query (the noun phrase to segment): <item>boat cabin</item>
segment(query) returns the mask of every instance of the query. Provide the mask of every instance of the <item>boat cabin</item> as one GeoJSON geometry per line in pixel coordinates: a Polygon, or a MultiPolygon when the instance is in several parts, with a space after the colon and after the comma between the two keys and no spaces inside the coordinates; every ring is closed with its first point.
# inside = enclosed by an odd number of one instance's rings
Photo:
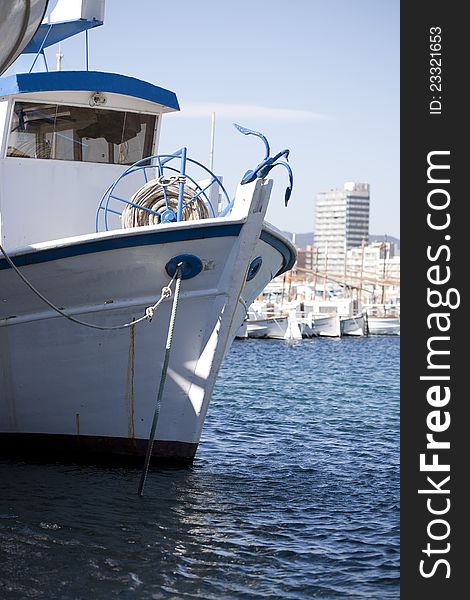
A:
{"type": "MultiPolygon", "coordinates": [[[[57,71],[20,74],[0,79],[0,238],[6,250],[15,250],[37,243],[95,232],[95,218],[100,199],[110,184],[130,165],[157,152],[162,114],[179,110],[176,95],[172,92],[134,78],[116,74],[87,71],[57,71]]],[[[130,196],[136,190],[129,189],[130,196]]]]}

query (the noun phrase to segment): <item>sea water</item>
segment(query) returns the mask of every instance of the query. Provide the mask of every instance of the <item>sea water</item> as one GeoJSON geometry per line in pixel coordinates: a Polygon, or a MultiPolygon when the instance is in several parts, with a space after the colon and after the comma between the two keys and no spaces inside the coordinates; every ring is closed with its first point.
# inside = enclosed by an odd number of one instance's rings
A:
{"type": "Polygon", "coordinates": [[[292,342],[261,340],[235,341],[223,364],[206,421],[201,443],[192,468],[150,470],[143,499],[136,495],[140,472],[134,468],[53,464],[0,460],[0,599],[124,599],[261,599],[360,598],[376,600],[399,599],[399,337],[371,337],[367,338],[317,339],[292,342]]]}

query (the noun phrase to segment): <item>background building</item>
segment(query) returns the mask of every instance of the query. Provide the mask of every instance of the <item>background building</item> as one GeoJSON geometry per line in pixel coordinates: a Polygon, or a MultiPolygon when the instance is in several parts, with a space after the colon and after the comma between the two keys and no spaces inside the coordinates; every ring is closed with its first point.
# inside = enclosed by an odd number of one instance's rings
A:
{"type": "Polygon", "coordinates": [[[369,183],[345,182],[343,190],[332,190],[328,192],[317,193],[316,202],[315,233],[315,244],[319,253],[318,260],[323,269],[338,276],[344,274],[346,253],[349,249],[360,246],[363,240],[367,243],[369,236],[369,216],[370,200],[369,183]]]}
{"type": "Polygon", "coordinates": [[[316,252],[315,248],[311,245],[307,245],[307,248],[297,248],[297,252],[298,254],[297,258],[296,267],[303,269],[307,269],[311,270],[315,269],[316,265],[316,252]]]}
{"type": "Polygon", "coordinates": [[[379,304],[391,302],[398,303],[400,298],[400,254],[393,255],[394,243],[385,242],[377,242],[359,247],[350,249],[347,254],[347,270],[348,276],[346,280],[348,284],[361,290],[361,296],[364,303],[379,304]]]}

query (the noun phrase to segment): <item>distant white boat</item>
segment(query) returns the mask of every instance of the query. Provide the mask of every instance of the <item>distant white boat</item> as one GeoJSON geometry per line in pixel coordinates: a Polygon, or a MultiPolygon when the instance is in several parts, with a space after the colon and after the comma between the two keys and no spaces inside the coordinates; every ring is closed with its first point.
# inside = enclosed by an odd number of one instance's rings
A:
{"type": "Polygon", "coordinates": [[[260,338],[281,339],[285,339],[288,329],[288,316],[286,316],[249,319],[246,321],[247,329],[247,334],[249,338],[260,338]]]}
{"type": "Polygon", "coordinates": [[[341,337],[341,330],[340,317],[336,314],[314,314],[312,317],[312,328],[314,336],[331,337],[341,337]]]}
{"type": "Polygon", "coordinates": [[[368,325],[369,335],[400,335],[400,318],[391,316],[384,316],[382,317],[368,317],[367,321],[368,325]]]}
{"type": "Polygon", "coordinates": [[[314,337],[314,334],[311,320],[306,320],[308,319],[304,318],[300,320],[299,319],[298,324],[302,338],[309,338],[314,337]]]}
{"type": "Polygon", "coordinates": [[[289,340],[302,338],[299,326],[295,314],[292,310],[287,313],[280,312],[279,307],[261,302],[255,302],[250,307],[247,314],[247,318],[237,331],[236,338],[258,338],[281,339],[289,340]]]}
{"type": "Polygon", "coordinates": [[[312,304],[314,332],[317,335],[333,337],[346,336],[361,336],[365,334],[365,321],[363,315],[357,312],[358,308],[357,303],[349,297],[335,297],[322,300],[315,300],[312,304]]]}
{"type": "Polygon", "coordinates": [[[365,319],[363,314],[353,316],[349,317],[341,317],[340,320],[341,331],[341,335],[348,336],[364,336],[366,333],[366,326],[365,319]]]}
{"type": "Polygon", "coordinates": [[[367,322],[369,334],[374,335],[400,335],[400,305],[395,305],[380,304],[376,305],[369,305],[365,307],[367,316],[367,322]]]}

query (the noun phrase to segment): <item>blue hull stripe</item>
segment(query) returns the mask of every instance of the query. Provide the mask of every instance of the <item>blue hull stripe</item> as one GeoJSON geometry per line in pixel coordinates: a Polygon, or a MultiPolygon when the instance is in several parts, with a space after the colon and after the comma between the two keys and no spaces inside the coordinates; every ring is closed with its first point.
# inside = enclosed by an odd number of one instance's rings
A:
{"type": "Polygon", "coordinates": [[[267,230],[262,230],[260,237],[260,239],[268,244],[273,247],[280,252],[283,257],[283,264],[280,270],[276,274],[275,276],[278,276],[291,269],[295,263],[296,259],[295,254],[291,251],[290,247],[285,244],[281,239],[266,231],[267,230]]]}
{"type": "MultiPolygon", "coordinates": [[[[119,249],[183,241],[221,237],[235,237],[239,235],[242,224],[229,224],[210,227],[201,227],[169,231],[153,232],[146,234],[139,234],[108,239],[96,240],[53,249],[41,250],[13,257],[13,261],[16,266],[22,266],[36,264],[105,251],[119,249]]],[[[0,270],[11,268],[7,261],[3,257],[0,261],[0,270]]]]}
{"type": "MultiPolygon", "coordinates": [[[[152,245],[182,241],[187,241],[220,237],[235,237],[240,234],[242,224],[230,224],[211,227],[201,227],[190,229],[167,231],[158,231],[146,234],[141,234],[91,241],[53,249],[41,250],[13,257],[14,264],[19,267],[28,265],[37,264],[94,253],[118,249],[152,245]]],[[[289,247],[279,238],[262,229],[260,239],[280,252],[283,258],[283,265],[276,275],[277,276],[289,270],[294,265],[296,258],[289,247]]],[[[0,270],[12,268],[3,257],[0,261],[0,270]]]]}

